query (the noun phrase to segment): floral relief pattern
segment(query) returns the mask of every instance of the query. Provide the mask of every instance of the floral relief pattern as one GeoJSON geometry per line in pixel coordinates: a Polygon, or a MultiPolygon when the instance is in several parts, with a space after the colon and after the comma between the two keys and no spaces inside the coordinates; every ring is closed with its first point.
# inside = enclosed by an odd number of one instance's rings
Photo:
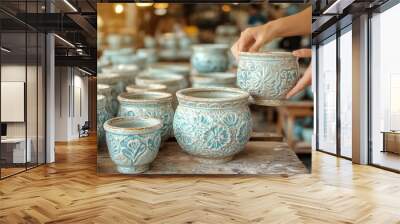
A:
{"type": "Polygon", "coordinates": [[[103,127],[104,122],[111,118],[110,114],[108,113],[104,107],[100,108],[97,108],[97,126],[98,140],[101,144],[105,142],[105,131],[103,127]]]}
{"type": "Polygon", "coordinates": [[[237,77],[237,83],[240,88],[249,92],[254,97],[276,100],[279,99],[283,99],[291,88],[295,85],[300,77],[298,70],[298,65],[296,60],[290,60],[286,59],[278,60],[258,60],[248,57],[243,57],[239,62],[237,77]]]}
{"type": "Polygon", "coordinates": [[[227,108],[222,108],[218,110],[188,107],[183,105],[179,105],[175,113],[173,125],[174,133],[178,143],[182,149],[190,154],[207,158],[223,158],[231,156],[243,150],[250,137],[252,126],[250,111],[248,107],[244,105],[227,108]]]}

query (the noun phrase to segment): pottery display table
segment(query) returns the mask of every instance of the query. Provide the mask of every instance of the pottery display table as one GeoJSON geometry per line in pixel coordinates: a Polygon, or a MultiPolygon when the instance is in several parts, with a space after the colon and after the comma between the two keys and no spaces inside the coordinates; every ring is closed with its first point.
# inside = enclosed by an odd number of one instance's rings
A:
{"type": "MultiPolygon", "coordinates": [[[[304,174],[309,172],[298,158],[294,152],[290,149],[286,143],[282,142],[251,141],[246,145],[246,149],[235,156],[233,160],[223,164],[215,164],[211,165],[199,163],[191,156],[182,151],[177,143],[173,141],[169,141],[161,148],[155,160],[151,165],[150,170],[142,174],[143,175],[221,175],[243,174],[244,175],[278,175],[289,176],[297,174],[304,174]]],[[[105,149],[105,153],[99,151],[97,164],[98,168],[97,170],[99,174],[118,174],[115,166],[105,149]]]]}

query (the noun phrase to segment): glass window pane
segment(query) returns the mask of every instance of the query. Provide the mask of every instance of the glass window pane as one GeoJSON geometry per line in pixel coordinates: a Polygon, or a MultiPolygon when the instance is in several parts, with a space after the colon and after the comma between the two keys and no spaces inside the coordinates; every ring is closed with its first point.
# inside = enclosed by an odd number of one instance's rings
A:
{"type": "Polygon", "coordinates": [[[400,38],[400,34],[397,29],[392,28],[397,27],[400,20],[400,3],[384,12],[373,16],[371,20],[372,38],[372,56],[371,93],[372,97],[371,102],[371,118],[372,124],[371,128],[372,138],[372,163],[394,169],[400,170],[400,134],[400,69],[398,57],[398,52],[400,52],[400,45],[397,43],[400,38]],[[382,132],[389,132],[385,140],[382,132]],[[398,133],[390,133],[392,130],[398,133]]]}
{"type": "Polygon", "coordinates": [[[318,120],[318,149],[332,153],[336,153],[336,40],[334,39],[324,44],[319,46],[318,51],[318,120]]]}
{"type": "Polygon", "coordinates": [[[340,122],[341,120],[340,128],[340,145],[341,155],[347,157],[352,158],[352,34],[351,30],[341,35],[340,40],[340,104],[340,122]]]}

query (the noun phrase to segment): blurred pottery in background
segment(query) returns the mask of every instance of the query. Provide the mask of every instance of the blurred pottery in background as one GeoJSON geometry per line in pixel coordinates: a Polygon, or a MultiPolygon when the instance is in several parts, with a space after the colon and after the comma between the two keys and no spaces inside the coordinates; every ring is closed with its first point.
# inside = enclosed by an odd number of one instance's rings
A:
{"type": "Polygon", "coordinates": [[[235,36],[238,32],[239,31],[237,27],[234,25],[219,25],[216,29],[216,34],[218,35],[231,36],[235,36]]]}
{"type": "Polygon", "coordinates": [[[139,54],[132,54],[130,55],[121,55],[115,56],[112,60],[113,64],[120,65],[135,65],[139,67],[139,69],[144,69],[146,66],[147,62],[146,57],[138,55],[139,54]]]}
{"type": "Polygon", "coordinates": [[[167,87],[166,85],[158,84],[149,84],[147,85],[130,85],[126,87],[126,91],[129,93],[138,93],[151,91],[152,92],[156,91],[157,92],[165,92],[167,91],[167,87]]]}
{"type": "Polygon", "coordinates": [[[123,37],[121,35],[117,34],[108,34],[106,38],[107,42],[108,45],[110,49],[119,49],[123,44],[123,37]]]}
{"type": "MultiPolygon", "coordinates": [[[[147,70],[149,75],[158,75],[171,74],[175,74],[183,76],[186,81],[189,82],[190,68],[191,67],[187,64],[177,63],[159,63],[151,65],[150,65],[147,70]]],[[[188,86],[188,83],[186,83],[185,86],[188,86]]]]}
{"type": "Polygon", "coordinates": [[[252,129],[251,115],[248,105],[249,94],[241,90],[232,88],[216,88],[190,88],[178,91],[177,95],[179,103],[175,113],[173,125],[174,133],[178,143],[184,151],[192,155],[201,162],[206,163],[222,163],[231,160],[233,156],[243,150],[250,137],[252,129]]]}
{"type": "Polygon", "coordinates": [[[132,174],[141,173],[147,171],[151,162],[153,162],[158,153],[161,141],[161,132],[162,124],[159,119],[151,118],[127,117],[117,117],[106,121],[104,124],[104,128],[106,133],[106,138],[109,154],[112,161],[116,164],[118,172],[126,174],[132,174]]]}
{"type": "Polygon", "coordinates": [[[241,52],[239,55],[239,60],[237,76],[237,83],[240,88],[247,91],[256,100],[261,100],[270,105],[281,105],[286,95],[295,85],[301,76],[299,71],[298,59],[288,52],[263,52],[257,53],[241,52]]]}
{"type": "Polygon", "coordinates": [[[161,129],[161,137],[163,142],[173,135],[172,130],[172,126],[174,111],[172,104],[173,97],[170,93],[156,92],[142,92],[140,93],[121,93],[118,97],[120,104],[119,116],[124,117],[128,116],[149,117],[157,118],[161,120],[163,125],[161,129]]]}
{"type": "Polygon", "coordinates": [[[138,74],[140,70],[138,66],[134,64],[127,65],[121,64],[123,65],[117,65],[103,68],[103,73],[114,73],[118,74],[126,79],[128,83],[126,83],[127,85],[135,82],[135,78],[138,74]]]}
{"type": "Polygon", "coordinates": [[[195,75],[194,74],[191,78],[192,87],[232,87],[232,88],[236,87],[236,75],[233,73],[223,72],[220,72],[216,73],[207,73],[195,75]]]}
{"type": "Polygon", "coordinates": [[[103,126],[104,122],[111,118],[111,116],[108,111],[107,113],[106,106],[107,103],[106,96],[102,95],[97,95],[97,135],[98,143],[100,144],[104,144],[105,142],[105,134],[103,126]]]}
{"type": "Polygon", "coordinates": [[[144,37],[144,44],[145,48],[156,48],[157,46],[157,42],[155,38],[151,36],[148,36],[148,35],[144,37]]]}
{"type": "Polygon", "coordinates": [[[313,143],[312,142],[313,130],[313,128],[303,128],[302,133],[302,139],[309,144],[313,143]]]}
{"type": "Polygon", "coordinates": [[[167,86],[167,92],[174,94],[179,90],[187,87],[186,82],[183,76],[174,74],[156,74],[150,75],[145,73],[138,76],[137,76],[135,80],[137,85],[141,85],[143,86],[151,84],[162,84],[167,86]]]}
{"type": "Polygon", "coordinates": [[[128,82],[128,77],[119,75],[120,74],[114,73],[101,73],[97,75],[97,83],[102,84],[106,84],[111,86],[111,100],[110,109],[112,113],[112,116],[116,116],[118,112],[119,107],[119,103],[117,99],[118,95],[125,91],[126,86],[129,81],[128,82]]]}
{"type": "Polygon", "coordinates": [[[97,94],[105,96],[106,100],[106,104],[105,108],[106,110],[110,115],[110,117],[113,113],[112,106],[112,89],[110,85],[104,84],[97,84],[97,94]]]}
{"type": "Polygon", "coordinates": [[[157,62],[158,60],[158,54],[156,49],[150,48],[142,48],[137,50],[137,55],[140,57],[146,58],[146,60],[147,64],[151,64],[157,62]]]}
{"type": "Polygon", "coordinates": [[[178,45],[178,41],[177,36],[173,33],[165,33],[159,37],[159,44],[162,48],[167,49],[176,49],[178,45]]]}
{"type": "Polygon", "coordinates": [[[229,61],[227,52],[228,48],[228,45],[222,44],[201,44],[193,46],[193,54],[191,58],[191,63],[194,68],[200,73],[219,72],[223,72],[228,69],[229,61]]]}
{"type": "Polygon", "coordinates": [[[184,49],[190,49],[191,45],[192,45],[192,41],[188,36],[184,35],[183,35],[178,38],[179,48],[183,50],[184,49]]]}

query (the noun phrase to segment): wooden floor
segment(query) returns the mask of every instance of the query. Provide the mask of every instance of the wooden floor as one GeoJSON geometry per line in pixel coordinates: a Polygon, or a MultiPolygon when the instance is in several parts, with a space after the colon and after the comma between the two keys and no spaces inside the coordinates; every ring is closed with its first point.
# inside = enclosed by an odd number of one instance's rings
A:
{"type": "Polygon", "coordinates": [[[286,177],[161,177],[96,176],[96,148],[94,138],[86,138],[78,142],[57,145],[57,163],[40,167],[4,180],[0,181],[0,223],[173,223],[323,223],[400,223],[400,175],[368,166],[353,165],[348,161],[321,153],[314,153],[312,174],[286,177]]]}

